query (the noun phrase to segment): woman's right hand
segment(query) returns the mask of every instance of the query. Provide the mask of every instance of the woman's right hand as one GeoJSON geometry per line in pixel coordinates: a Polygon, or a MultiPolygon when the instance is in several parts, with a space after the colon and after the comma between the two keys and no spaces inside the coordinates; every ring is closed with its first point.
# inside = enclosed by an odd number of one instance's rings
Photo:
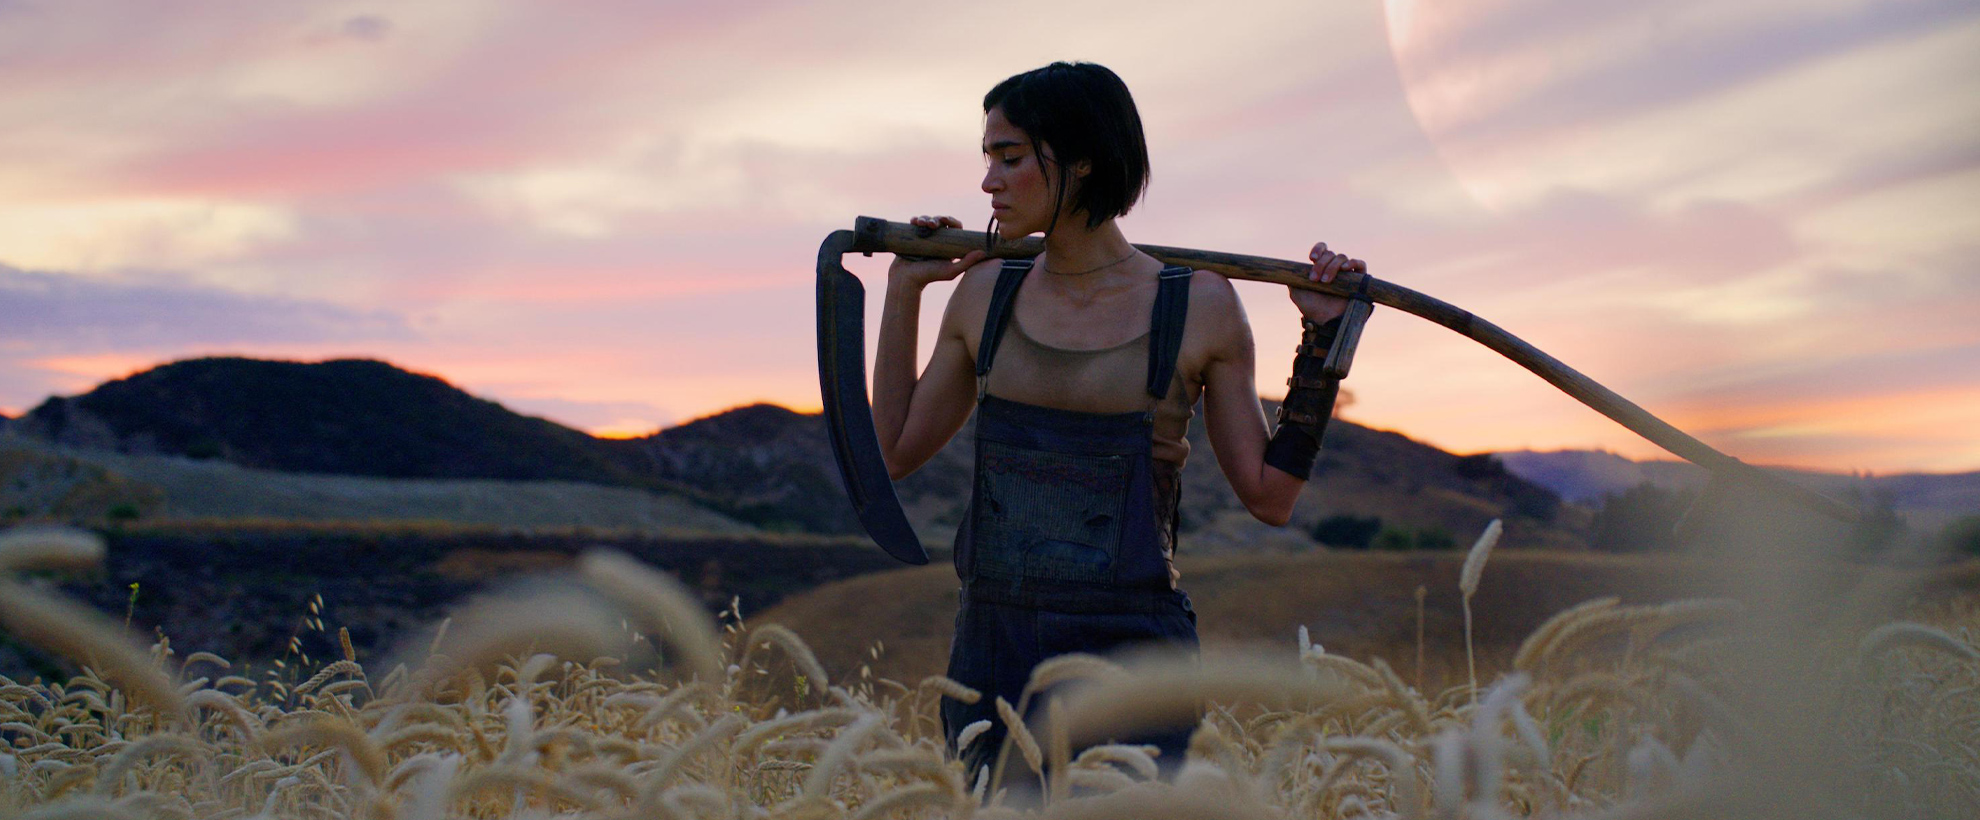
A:
{"type": "MultiPolygon", "coordinates": [[[[1345,313],[1348,301],[1343,297],[1296,288],[1289,288],[1289,295],[1304,319],[1318,323],[1330,320],[1345,313]]],[[[1307,278],[1310,282],[1331,283],[1341,271],[1367,272],[1366,262],[1327,249],[1326,242],[1315,243],[1310,254],[1313,267],[1307,278]]]]}
{"type": "MultiPolygon", "coordinates": [[[[955,260],[897,255],[888,270],[890,281],[903,281],[916,287],[922,287],[935,282],[953,280],[987,256],[983,251],[972,250],[960,259],[955,260]]],[[[951,216],[924,216],[914,218],[909,222],[925,234],[940,228],[962,228],[962,223],[951,216]]]]}

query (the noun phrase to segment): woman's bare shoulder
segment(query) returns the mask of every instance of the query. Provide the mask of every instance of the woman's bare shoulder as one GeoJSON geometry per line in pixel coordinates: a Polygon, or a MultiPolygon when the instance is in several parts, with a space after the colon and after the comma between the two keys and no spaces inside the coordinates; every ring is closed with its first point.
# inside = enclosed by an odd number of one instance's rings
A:
{"type": "Polygon", "coordinates": [[[1190,293],[1191,299],[1188,312],[1186,345],[1197,352],[1193,360],[1205,365],[1212,361],[1243,358],[1252,349],[1252,335],[1242,303],[1228,278],[1212,271],[1197,270],[1192,277],[1190,293]]]}
{"type": "Polygon", "coordinates": [[[1190,307],[1192,316],[1200,314],[1215,321],[1219,325],[1231,324],[1244,325],[1246,320],[1242,304],[1230,280],[1222,274],[1206,270],[1196,270],[1191,278],[1190,307]]]}
{"type": "Polygon", "coordinates": [[[955,292],[950,296],[950,304],[980,304],[987,305],[999,276],[1003,260],[993,258],[983,260],[973,265],[958,278],[955,292]]]}
{"type": "Polygon", "coordinates": [[[956,287],[948,299],[946,314],[958,320],[971,316],[978,323],[987,309],[1001,270],[1002,260],[992,258],[978,262],[965,271],[956,281],[956,287]]]}

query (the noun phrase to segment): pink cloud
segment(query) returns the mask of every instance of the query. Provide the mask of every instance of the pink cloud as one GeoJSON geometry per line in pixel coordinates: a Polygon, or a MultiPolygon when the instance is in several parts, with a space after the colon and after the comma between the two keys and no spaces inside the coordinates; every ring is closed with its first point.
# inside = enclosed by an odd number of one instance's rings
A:
{"type": "MultiPolygon", "coordinates": [[[[278,312],[298,334],[127,337],[135,328],[172,326],[166,302],[85,350],[42,341],[0,357],[0,401],[27,407],[55,382],[22,362],[67,361],[64,378],[224,347],[261,356],[372,355],[447,376],[471,389],[587,427],[641,416],[686,418],[757,398],[813,408],[811,263],[818,241],[859,214],[953,213],[976,227],[984,215],[974,137],[974,100],[992,80],[1070,51],[1114,63],[1135,86],[1160,147],[1152,196],[1128,221],[1133,240],[1295,256],[1318,238],[1370,259],[1383,274],[1481,313],[1685,424],[1698,424],[1743,455],[1911,464],[1956,425],[1787,435],[1814,415],[1889,412],[1980,380],[1943,357],[1968,345],[1980,298],[1955,284],[1974,258],[1971,248],[1932,261],[1894,256],[1883,271],[1824,263],[1789,228],[1809,209],[1893,183],[1971,167],[1971,141],[1948,137],[1937,155],[1852,159],[1823,184],[1779,200],[1667,201],[1616,190],[1566,190],[1494,213],[1458,202],[1429,216],[1395,205],[1417,192],[1371,191],[1372,168],[1438,166],[1408,107],[1370,10],[1341,11],[1315,41],[1338,38],[1353,55],[1304,62],[1285,44],[1208,58],[1044,27],[1024,49],[985,52],[985,22],[914,13],[902,2],[846,10],[804,5],[630,3],[491,4],[453,21],[382,6],[370,17],[327,7],[63,3],[0,8],[0,112],[29,125],[0,139],[0,173],[78,168],[34,177],[50,198],[240,200],[281,209],[294,231],[178,278],[232,283],[240,293],[344,310],[278,312]],[[391,81],[337,96],[242,95],[240,78],[263,62],[358,54],[391,81]],[[597,230],[560,232],[526,195],[508,204],[461,183],[567,169],[626,180],[565,201],[597,230]],[[1784,313],[1736,321],[1702,315],[1664,296],[1756,281],[1764,271],[1784,313]],[[960,97],[954,128],[904,128],[889,117],[921,103],[903,88],[960,97]],[[829,106],[781,121],[772,105],[800,106],[802,93],[843,98],[871,121],[829,106]],[[376,312],[401,335],[363,329],[376,312]],[[899,82],[905,70],[937,78],[923,85],[899,82]]],[[[1554,79],[1566,91],[1496,108],[1478,138],[1537,139],[1578,123],[1613,121],[1963,13],[1943,0],[1920,0],[1801,20],[1784,45],[1746,28],[1713,33],[1703,59],[1672,66],[1623,54],[1643,79],[1604,73],[1554,79]],[[1835,28],[1852,14],[1876,25],[1856,33],[1835,28]]],[[[1403,372],[1461,342],[1435,330],[1373,337],[1362,409],[1380,408],[1430,440],[1612,445],[1628,437],[1512,370],[1452,355],[1482,377],[1426,366],[1414,384],[1382,380],[1376,362],[1403,372]]],[[[1623,11],[1541,0],[1512,4],[1482,53],[1560,45],[1623,11]]],[[[1297,332],[1281,292],[1243,288],[1262,342],[1297,332]]],[[[877,304],[885,259],[854,260],[877,304]]],[[[207,328],[239,328],[230,302],[203,314],[207,328]]],[[[1282,379],[1283,361],[1268,361],[1259,383],[1282,379]]]]}

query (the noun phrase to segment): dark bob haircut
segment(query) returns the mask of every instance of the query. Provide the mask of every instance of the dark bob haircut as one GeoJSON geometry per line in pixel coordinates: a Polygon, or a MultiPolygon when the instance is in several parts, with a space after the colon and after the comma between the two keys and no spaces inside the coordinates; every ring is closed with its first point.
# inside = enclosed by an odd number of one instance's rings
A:
{"type": "Polygon", "coordinates": [[[1049,160],[1058,167],[1057,198],[1063,204],[1067,189],[1067,169],[1084,160],[1092,166],[1073,199],[1073,211],[1085,211],[1089,230],[1128,212],[1146,190],[1150,173],[1147,147],[1138,111],[1125,83],[1111,70],[1093,63],[1061,61],[1013,76],[994,86],[983,99],[984,113],[1000,107],[1006,119],[1030,137],[1043,170],[1046,153],[1038,151],[1040,143],[1049,148],[1049,160]]]}

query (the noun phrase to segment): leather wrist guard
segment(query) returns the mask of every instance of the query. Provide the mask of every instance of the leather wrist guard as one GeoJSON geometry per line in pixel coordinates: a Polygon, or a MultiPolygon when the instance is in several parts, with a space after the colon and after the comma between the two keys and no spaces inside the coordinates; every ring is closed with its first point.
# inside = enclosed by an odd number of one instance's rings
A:
{"type": "Polygon", "coordinates": [[[1266,448],[1265,463],[1303,480],[1309,478],[1338,394],[1339,380],[1326,372],[1328,355],[1343,321],[1337,317],[1325,323],[1303,322],[1304,333],[1293,362],[1293,374],[1287,381],[1289,390],[1277,413],[1277,427],[1266,448]]]}

